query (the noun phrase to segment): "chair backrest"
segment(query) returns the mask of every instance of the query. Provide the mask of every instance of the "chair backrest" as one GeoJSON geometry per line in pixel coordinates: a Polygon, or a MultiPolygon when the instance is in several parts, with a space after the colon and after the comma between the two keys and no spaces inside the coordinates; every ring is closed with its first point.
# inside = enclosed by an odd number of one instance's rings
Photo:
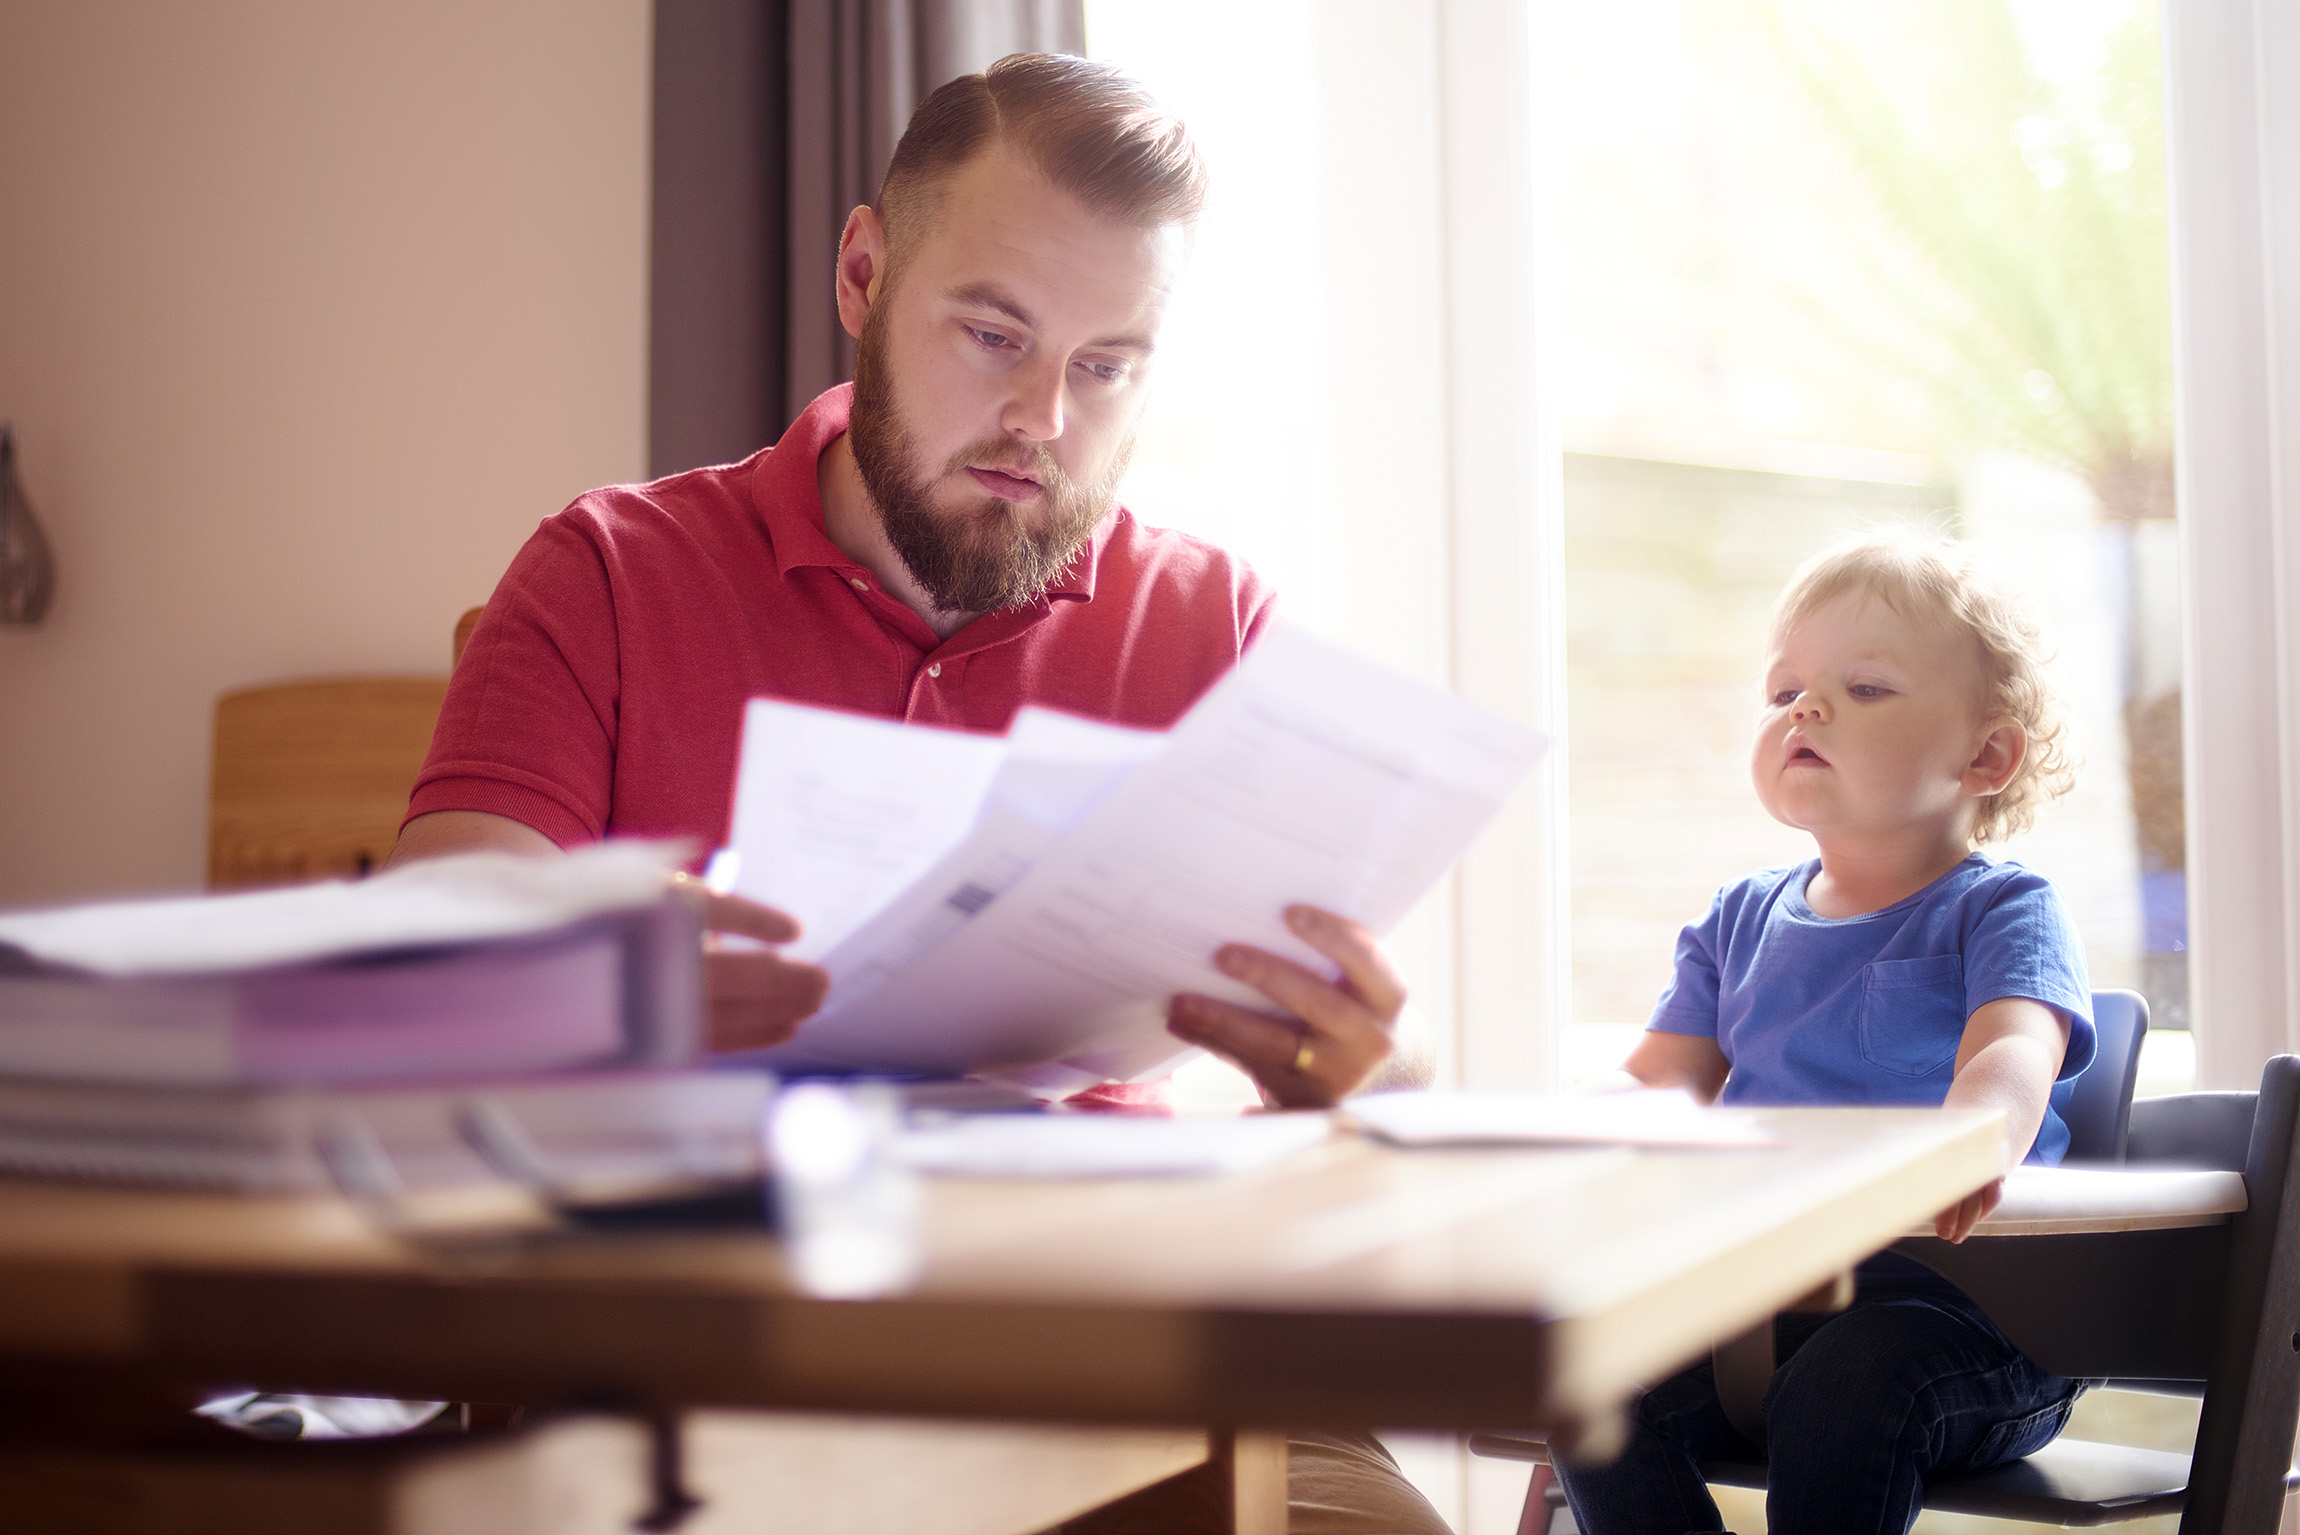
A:
{"type": "Polygon", "coordinates": [[[2149,1022],[2146,998],[2130,990],[2101,990],[2092,995],[2097,1050],[2090,1065],[2073,1080],[2068,1098],[2058,1109],[2071,1134],[2064,1161],[2111,1164],[2125,1160],[2127,1132],[2142,1043],[2149,1022]]]}
{"type": "Polygon", "coordinates": [[[2278,1057],[2264,1071],[2262,1093],[2210,1093],[2141,1100],[2132,1108],[2128,1160],[2242,1168],[2250,1207],[2233,1225],[2119,1232],[1979,1238],[1956,1247],[1930,1238],[1907,1238],[1894,1246],[1961,1285],[2032,1359],[2062,1375],[2208,1383],[2226,1372],[2221,1329],[2241,1311],[2257,1317],[2265,1301],[2253,1291],[2232,1303],[2248,1263],[2257,1270],[2266,1259],[2239,1244],[2240,1233],[2272,1229],[2287,1196],[2294,1145],[2289,1113],[2275,1093],[2300,1097],[2300,1058],[2278,1057]]]}
{"type": "Polygon", "coordinates": [[[2194,1455],[2184,1530],[2273,1531],[2279,1527],[2300,1410],[2300,1174],[2293,1165],[2300,1148],[2300,1056],[2273,1057],[2263,1070],[2244,1165],[2248,1208],[2232,1222],[2226,1288],[2194,1455]]]}
{"type": "Polygon", "coordinates": [[[2256,1091],[2202,1091],[2138,1100],[2131,1105],[2126,1150],[2126,1162],[2241,1171],[2247,1167],[2258,1096],[2256,1091]]]}
{"type": "Polygon", "coordinates": [[[484,611],[484,607],[474,607],[466,611],[459,617],[453,632],[451,664],[458,664],[472,633],[484,611]]]}
{"type": "Polygon", "coordinates": [[[367,873],[387,860],[436,722],[447,682],[444,677],[379,676],[320,679],[239,690],[220,697],[216,707],[210,802],[208,883],[215,890],[367,873]]]}

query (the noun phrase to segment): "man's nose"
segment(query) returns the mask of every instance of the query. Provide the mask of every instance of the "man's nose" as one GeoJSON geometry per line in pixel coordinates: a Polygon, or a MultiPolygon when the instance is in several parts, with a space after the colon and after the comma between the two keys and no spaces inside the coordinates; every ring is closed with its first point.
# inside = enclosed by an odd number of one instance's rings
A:
{"type": "Polygon", "coordinates": [[[1033,359],[1013,374],[1014,390],[1005,409],[1003,425],[1008,432],[1038,442],[1049,442],[1060,437],[1064,428],[1064,366],[1058,359],[1033,359]]]}

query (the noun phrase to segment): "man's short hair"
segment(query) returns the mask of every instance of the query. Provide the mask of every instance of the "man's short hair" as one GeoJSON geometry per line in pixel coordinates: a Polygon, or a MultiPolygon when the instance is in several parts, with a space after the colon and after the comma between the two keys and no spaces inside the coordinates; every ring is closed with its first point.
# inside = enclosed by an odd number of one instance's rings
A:
{"type": "Polygon", "coordinates": [[[1102,217],[1140,227],[1192,223],[1203,205],[1207,181],[1204,165],[1184,126],[1135,82],[1110,66],[1069,56],[1025,53],[1006,56],[982,73],[963,76],[938,88],[917,107],[892,157],[876,204],[887,229],[890,264],[899,267],[913,239],[932,224],[950,177],[995,142],[1012,146],[1050,182],[1102,217]]]}
{"type": "Polygon", "coordinates": [[[2053,652],[2035,595],[1980,558],[1970,545],[1908,529],[1851,537],[1816,554],[1796,572],[1775,607],[1771,630],[1774,634],[1843,596],[1857,593],[1876,598],[1910,621],[1943,623],[1975,640],[1983,663],[1985,715],[2018,721],[2028,738],[2023,762],[2003,791],[1980,801],[1973,835],[1977,843],[2001,840],[2028,828],[2039,809],[2068,792],[2075,780],[2076,764],[2064,704],[2052,674],[2053,652]]]}

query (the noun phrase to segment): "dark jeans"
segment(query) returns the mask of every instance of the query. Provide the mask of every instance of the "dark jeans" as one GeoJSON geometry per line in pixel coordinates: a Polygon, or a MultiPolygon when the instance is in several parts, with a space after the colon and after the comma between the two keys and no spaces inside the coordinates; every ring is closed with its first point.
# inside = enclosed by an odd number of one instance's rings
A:
{"type": "MultiPolygon", "coordinates": [[[[1769,1463],[1767,1526],[1772,1535],[1841,1535],[1871,1531],[1905,1535],[1920,1508],[1925,1476],[2000,1465],[2041,1448],[2059,1434],[2082,1383],[2048,1374],[2019,1353],[1967,1297],[1937,1277],[1880,1286],[1865,1275],[1858,1300],[1841,1315],[1785,1315],[1776,1321],[1777,1367],[1764,1398],[1769,1463]]],[[[1671,1535],[1724,1528],[1697,1466],[1702,1457],[1753,1458],[1758,1452],[1728,1422],[1717,1399],[1711,1366],[1706,1360],[1646,1392],[1634,1407],[1627,1450],[1613,1463],[1562,1465],[1558,1471],[1579,1527],[1590,1535],[1671,1535]]]]}

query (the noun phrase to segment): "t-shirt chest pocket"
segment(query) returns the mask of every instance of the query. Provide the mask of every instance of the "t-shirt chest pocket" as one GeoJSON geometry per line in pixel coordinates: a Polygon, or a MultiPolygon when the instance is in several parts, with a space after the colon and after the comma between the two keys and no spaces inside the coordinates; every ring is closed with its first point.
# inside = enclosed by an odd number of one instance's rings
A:
{"type": "Polygon", "coordinates": [[[1966,1024],[1964,960],[1959,955],[1938,955],[1912,959],[1877,961],[1865,967],[1858,1016],[1859,1043],[1862,1056],[1870,1064],[1896,1075],[1919,1078],[1933,1076],[1952,1065],[1966,1024]]]}

